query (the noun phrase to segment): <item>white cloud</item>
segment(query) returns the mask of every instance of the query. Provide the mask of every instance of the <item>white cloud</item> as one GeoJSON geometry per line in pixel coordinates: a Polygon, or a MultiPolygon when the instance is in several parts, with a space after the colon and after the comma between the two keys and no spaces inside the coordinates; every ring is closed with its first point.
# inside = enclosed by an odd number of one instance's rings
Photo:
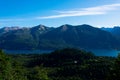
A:
{"type": "Polygon", "coordinates": [[[110,5],[105,5],[93,7],[85,8],[83,8],[75,10],[61,11],[55,11],[59,14],[57,15],[52,15],[48,16],[38,17],[35,19],[48,19],[59,18],[66,17],[79,16],[92,15],[99,15],[106,14],[110,11],[112,11],[118,9],[119,6],[120,8],[120,4],[112,4],[110,5]]]}
{"type": "Polygon", "coordinates": [[[20,18],[8,19],[4,18],[6,19],[0,19],[0,22],[15,22],[28,21],[40,19],[51,19],[58,18],[69,17],[80,16],[95,15],[101,15],[106,14],[110,11],[116,10],[119,9],[120,5],[120,4],[111,4],[109,5],[105,5],[92,7],[76,9],[72,10],[74,9],[70,10],[60,11],[54,11],[58,14],[57,15],[43,16],[38,17],[26,18],[20,18]]]}

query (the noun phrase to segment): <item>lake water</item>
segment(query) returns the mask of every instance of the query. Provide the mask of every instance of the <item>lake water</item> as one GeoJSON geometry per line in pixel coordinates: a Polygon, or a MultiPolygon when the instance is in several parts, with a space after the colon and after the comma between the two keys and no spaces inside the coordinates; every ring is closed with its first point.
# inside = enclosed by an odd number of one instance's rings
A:
{"type": "MultiPolygon", "coordinates": [[[[55,50],[4,50],[5,53],[10,54],[36,54],[49,53],[55,50]]],[[[99,49],[90,49],[92,50],[88,50],[86,51],[91,51],[93,53],[97,56],[108,56],[117,57],[118,53],[120,53],[120,51],[115,50],[111,50],[99,49]]]]}
{"type": "Polygon", "coordinates": [[[120,51],[115,50],[111,50],[101,49],[90,49],[92,50],[88,50],[86,51],[91,51],[92,52],[97,56],[108,56],[117,57],[120,52],[120,51]]]}
{"type": "Polygon", "coordinates": [[[54,50],[4,50],[5,53],[10,54],[36,54],[49,53],[53,51],[54,50]]]}

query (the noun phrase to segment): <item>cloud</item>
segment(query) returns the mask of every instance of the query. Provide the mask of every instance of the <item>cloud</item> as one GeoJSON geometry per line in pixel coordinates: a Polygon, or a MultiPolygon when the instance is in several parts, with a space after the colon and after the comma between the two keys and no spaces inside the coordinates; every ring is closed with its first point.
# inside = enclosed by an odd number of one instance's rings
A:
{"type": "Polygon", "coordinates": [[[94,15],[99,15],[106,14],[110,11],[112,11],[118,9],[119,6],[120,8],[120,4],[111,4],[109,5],[105,5],[93,7],[86,8],[82,8],[75,10],[61,11],[55,11],[59,14],[55,15],[46,16],[40,17],[35,18],[37,19],[49,19],[58,18],[67,17],[80,16],[94,15]]]}
{"type": "Polygon", "coordinates": [[[97,15],[101,15],[106,14],[110,11],[116,10],[119,9],[120,5],[120,2],[119,4],[115,4],[105,5],[92,7],[76,9],[61,11],[54,11],[56,15],[57,12],[57,15],[43,16],[38,17],[24,18],[20,18],[8,19],[4,18],[6,19],[0,19],[0,22],[16,22],[29,21],[43,19],[52,19],[56,18],[71,17],[82,16],[97,15]]]}

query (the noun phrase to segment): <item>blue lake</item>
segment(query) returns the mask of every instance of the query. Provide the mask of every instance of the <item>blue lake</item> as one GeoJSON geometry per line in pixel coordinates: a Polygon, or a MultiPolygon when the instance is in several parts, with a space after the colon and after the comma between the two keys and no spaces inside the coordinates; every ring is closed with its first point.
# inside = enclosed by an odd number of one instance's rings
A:
{"type": "Polygon", "coordinates": [[[10,54],[36,54],[49,53],[53,51],[54,50],[4,50],[5,53],[10,54]]]}
{"type": "MultiPolygon", "coordinates": [[[[4,50],[5,53],[10,54],[36,54],[49,53],[55,50],[4,50]]],[[[117,57],[118,53],[120,53],[120,51],[114,50],[98,49],[93,49],[89,50],[86,50],[92,52],[93,53],[97,56],[108,56],[117,57]]]]}
{"type": "Polygon", "coordinates": [[[92,50],[88,50],[86,51],[91,51],[93,53],[97,56],[108,56],[117,57],[120,52],[120,51],[115,50],[111,50],[101,49],[90,49],[92,50]]]}

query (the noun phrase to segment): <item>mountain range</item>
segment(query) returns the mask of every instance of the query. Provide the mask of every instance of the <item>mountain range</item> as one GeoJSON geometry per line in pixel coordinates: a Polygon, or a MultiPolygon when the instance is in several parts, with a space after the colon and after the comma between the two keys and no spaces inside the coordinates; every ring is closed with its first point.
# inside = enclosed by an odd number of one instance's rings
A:
{"type": "Polygon", "coordinates": [[[3,49],[15,49],[13,50],[20,49],[55,49],[59,49],[68,47],[86,49],[120,49],[120,36],[119,38],[120,32],[120,27],[108,28],[96,28],[92,26],[86,24],[74,26],[72,25],[66,24],[56,28],[52,27],[49,27],[42,25],[35,26],[30,28],[26,27],[23,28],[19,27],[4,27],[0,29],[0,48],[3,49]]]}
{"type": "Polygon", "coordinates": [[[103,28],[105,27],[101,28],[102,30],[110,32],[112,34],[118,38],[120,38],[120,27],[118,26],[116,26],[112,28],[103,28]]]}

